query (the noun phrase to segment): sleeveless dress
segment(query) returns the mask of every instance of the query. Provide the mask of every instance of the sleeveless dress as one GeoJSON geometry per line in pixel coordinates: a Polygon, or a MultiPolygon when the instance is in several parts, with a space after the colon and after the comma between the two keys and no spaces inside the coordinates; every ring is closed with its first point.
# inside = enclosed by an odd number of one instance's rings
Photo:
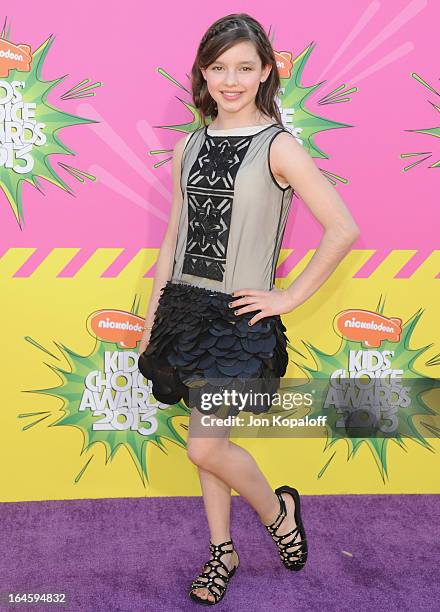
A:
{"type": "Polygon", "coordinates": [[[240,404],[228,405],[226,416],[239,414],[240,410],[258,414],[270,410],[272,394],[277,392],[288,363],[286,329],[279,315],[265,317],[249,327],[248,322],[258,311],[235,315],[234,310],[227,304],[237,298],[230,295],[235,290],[249,288],[269,291],[274,287],[275,272],[293,192],[291,185],[279,183],[272,173],[269,162],[270,145],[280,132],[292,134],[277,122],[264,125],[215,130],[206,125],[187,136],[182,157],[181,184],[183,198],[171,277],[161,291],[147,348],[139,357],[138,366],[141,373],[152,382],[152,392],[157,401],[172,405],[183,399],[188,408],[197,407],[202,413],[217,413],[218,406],[202,404],[203,395],[235,390],[242,393],[240,404]]]}

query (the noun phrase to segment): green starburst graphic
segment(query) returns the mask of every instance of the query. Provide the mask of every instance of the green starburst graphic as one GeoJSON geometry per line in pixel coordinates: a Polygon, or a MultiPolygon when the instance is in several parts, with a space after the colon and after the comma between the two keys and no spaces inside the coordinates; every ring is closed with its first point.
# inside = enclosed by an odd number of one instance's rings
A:
{"type": "MultiPolygon", "coordinates": [[[[186,448],[186,443],[173,424],[174,417],[188,416],[190,412],[183,402],[170,406],[156,402],[146,381],[137,368],[136,353],[122,349],[117,343],[96,339],[96,346],[89,355],[80,355],[60,343],[54,342],[68,364],[68,368],[46,364],[59,378],[60,384],[54,387],[25,391],[56,397],[63,401],[61,408],[62,416],[50,427],[78,427],[83,435],[83,446],[81,454],[92,449],[96,443],[102,443],[106,450],[106,464],[112,460],[119,446],[127,448],[143,483],[148,480],[147,450],[150,443],[166,453],[165,440],[186,448]],[[117,360],[131,355],[132,367],[119,369],[117,360]]],[[[32,427],[53,416],[52,412],[20,413],[19,418],[38,417],[23,428],[32,427]]],[[[59,358],[27,336],[25,339],[54,358],[59,358]]],[[[91,458],[74,480],[79,482],[91,458]]]]}
{"type": "MultiPolygon", "coordinates": [[[[22,183],[28,183],[41,191],[41,186],[38,179],[43,178],[73,196],[73,191],[54,169],[49,158],[55,154],[75,155],[74,151],[63,144],[58,136],[58,132],[63,128],[81,124],[96,123],[96,121],[78,116],[59,110],[47,102],[48,95],[68,75],[52,80],[42,80],[41,74],[44,61],[55,38],[51,35],[32,55],[31,69],[27,71],[11,69],[7,77],[0,78],[0,92],[12,89],[13,81],[19,84],[14,86],[16,98],[22,105],[31,107],[35,123],[41,126],[40,131],[42,135],[40,139],[41,144],[29,145],[29,133],[17,151],[12,145],[12,142],[4,142],[5,149],[4,156],[8,155],[8,160],[0,168],[0,188],[5,194],[20,227],[24,224],[22,200],[22,183]],[[28,166],[32,167],[29,171],[25,170],[28,166]]],[[[0,39],[10,42],[10,33],[4,25],[0,39]]],[[[18,116],[19,123],[24,122],[23,108],[18,116]]],[[[95,180],[92,176],[86,175],[88,179],[95,180]]],[[[91,87],[97,87],[101,83],[96,83],[91,87]]],[[[29,127],[22,133],[29,132],[29,127]]],[[[0,150],[2,145],[0,140],[0,150]]]]}
{"type": "MultiPolygon", "coordinates": [[[[440,429],[431,423],[421,421],[422,417],[440,417],[439,411],[430,408],[425,400],[426,395],[432,391],[440,388],[440,381],[416,370],[414,364],[433,344],[417,349],[410,348],[411,339],[417,324],[423,313],[421,308],[402,326],[402,334],[400,342],[382,341],[380,351],[392,351],[392,370],[403,370],[402,380],[407,381],[412,391],[410,403],[403,408],[399,408],[395,415],[385,411],[383,418],[388,425],[394,419],[398,419],[398,426],[392,436],[375,431],[374,435],[361,435],[362,429],[356,428],[355,436],[350,437],[350,427],[342,429],[338,422],[341,416],[333,409],[328,410],[324,407],[330,386],[329,382],[334,372],[347,370],[350,351],[358,352],[361,348],[360,343],[343,338],[339,350],[333,354],[326,353],[309,343],[302,341],[315,361],[316,367],[312,369],[303,363],[295,363],[301,369],[305,371],[312,381],[318,381],[317,385],[306,383],[309,387],[313,386],[316,393],[309,417],[313,418],[323,414],[328,416],[326,424],[327,432],[325,451],[341,440],[346,440],[349,445],[348,461],[353,459],[360,447],[365,444],[370,450],[384,483],[388,476],[387,451],[392,440],[403,449],[407,448],[404,439],[411,439],[433,452],[433,448],[419,428],[417,421],[436,438],[440,437],[440,429]]],[[[439,353],[425,365],[432,367],[439,364],[439,353]]],[[[334,453],[318,474],[318,479],[322,476],[335,455],[334,453]]],[[[378,305],[376,312],[383,315],[384,303],[378,305]]],[[[295,348],[290,345],[292,352],[303,357],[295,348]]],[[[298,390],[305,385],[298,385],[293,388],[298,390]]],[[[367,424],[366,432],[371,432],[367,424]]]]}
{"type": "MultiPolygon", "coordinates": [[[[313,158],[329,158],[314,142],[314,138],[317,133],[337,128],[354,127],[348,124],[337,122],[314,114],[306,108],[306,102],[313,92],[321,87],[325,81],[309,86],[303,86],[302,81],[302,74],[315,45],[313,42],[293,60],[292,74],[287,78],[281,78],[281,89],[279,97],[279,106],[284,125],[298,139],[308,151],[313,158]]],[[[203,126],[199,110],[190,102],[183,100],[177,96],[178,99],[192,115],[191,121],[181,124],[176,124],[156,127],[180,132],[188,134],[203,126]]],[[[355,87],[343,92],[345,85],[342,85],[322,99],[319,104],[326,104],[343,102],[348,101],[347,94],[358,91],[355,87]]],[[[348,183],[348,179],[321,169],[326,178],[334,185],[338,181],[344,184],[348,183]]],[[[164,76],[191,97],[191,92],[164,70],[158,67],[158,72],[164,76]]],[[[169,149],[149,151],[151,155],[162,155],[172,153],[169,149]]],[[[153,165],[156,168],[169,161],[172,157],[168,157],[153,165]]]]}
{"type": "MultiPolygon", "coordinates": [[[[433,152],[425,151],[415,152],[400,154],[402,159],[421,156],[422,158],[404,167],[405,172],[416,167],[419,164],[432,157],[433,152]]],[[[440,138],[440,126],[439,125],[430,128],[412,129],[405,130],[405,131],[423,134],[436,138],[440,138]]],[[[440,93],[436,90],[424,80],[421,76],[416,73],[410,75],[432,93],[439,97],[440,93]]],[[[438,159],[429,166],[431,168],[440,168],[440,160],[438,159]]],[[[440,112],[440,106],[430,102],[431,105],[437,113],[440,112]]]]}

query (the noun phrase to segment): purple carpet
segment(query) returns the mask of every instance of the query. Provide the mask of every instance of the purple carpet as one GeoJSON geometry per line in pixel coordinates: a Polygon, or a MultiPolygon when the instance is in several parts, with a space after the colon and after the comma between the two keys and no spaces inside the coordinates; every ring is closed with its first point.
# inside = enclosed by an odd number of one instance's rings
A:
{"type": "MultiPolygon", "coordinates": [[[[207,609],[189,600],[188,586],[209,556],[208,543],[209,535],[201,497],[169,497],[2,503],[0,509],[2,539],[0,565],[1,610],[144,611],[174,611],[207,609]],[[67,605],[6,605],[6,592],[66,592],[67,605]]],[[[364,611],[438,611],[440,596],[440,515],[438,495],[347,495],[343,496],[303,496],[302,512],[309,543],[309,561],[301,572],[290,572],[282,566],[274,543],[251,507],[239,497],[232,498],[232,533],[241,563],[222,601],[215,608],[217,612],[226,610],[253,611],[351,611],[355,608],[364,611]]]]}

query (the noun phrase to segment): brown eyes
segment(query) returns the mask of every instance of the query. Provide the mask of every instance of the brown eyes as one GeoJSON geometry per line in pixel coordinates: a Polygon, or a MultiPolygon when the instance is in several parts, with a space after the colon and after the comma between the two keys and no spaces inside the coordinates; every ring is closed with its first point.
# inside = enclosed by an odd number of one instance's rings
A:
{"type": "MultiPolygon", "coordinates": [[[[249,71],[253,69],[249,67],[244,67],[243,69],[247,71],[249,70],[249,71]]],[[[214,65],[213,70],[216,70],[217,68],[221,69],[221,67],[219,66],[215,66],[214,65]]]]}

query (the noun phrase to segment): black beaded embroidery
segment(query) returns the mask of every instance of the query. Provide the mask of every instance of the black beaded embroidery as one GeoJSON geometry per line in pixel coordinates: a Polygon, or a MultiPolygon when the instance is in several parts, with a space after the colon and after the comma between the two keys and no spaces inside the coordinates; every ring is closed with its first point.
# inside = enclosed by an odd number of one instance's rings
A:
{"type": "Polygon", "coordinates": [[[188,204],[188,233],[182,273],[222,281],[224,276],[233,203],[235,179],[251,142],[253,136],[211,136],[206,132],[205,140],[188,176],[187,188],[188,204]]]}
{"type": "Polygon", "coordinates": [[[213,144],[208,157],[203,157],[201,161],[203,165],[200,170],[200,174],[210,177],[214,177],[215,174],[219,177],[225,177],[228,172],[230,167],[236,161],[235,148],[230,145],[228,141],[223,141],[217,145],[213,144]]]}

